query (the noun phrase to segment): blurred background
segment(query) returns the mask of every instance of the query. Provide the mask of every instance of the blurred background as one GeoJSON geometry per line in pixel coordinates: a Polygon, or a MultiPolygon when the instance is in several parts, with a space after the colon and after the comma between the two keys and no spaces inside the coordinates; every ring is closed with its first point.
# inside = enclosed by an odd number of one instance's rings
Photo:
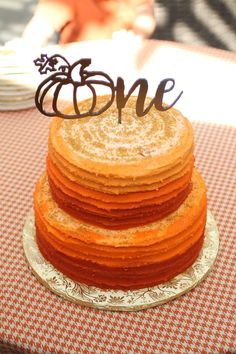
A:
{"type": "MultiPolygon", "coordinates": [[[[155,10],[156,26],[152,38],[176,41],[193,45],[207,45],[213,47],[232,51],[236,52],[236,0],[155,0],[155,10]]],[[[37,0],[0,0],[0,46],[16,37],[20,36],[26,24],[32,16],[37,0]]]]}

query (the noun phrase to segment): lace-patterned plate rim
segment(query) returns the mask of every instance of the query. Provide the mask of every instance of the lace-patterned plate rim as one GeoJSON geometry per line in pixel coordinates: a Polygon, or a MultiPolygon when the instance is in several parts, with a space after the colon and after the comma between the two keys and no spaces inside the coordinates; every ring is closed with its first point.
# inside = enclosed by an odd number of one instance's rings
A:
{"type": "Polygon", "coordinates": [[[65,276],[44,259],[38,248],[35,237],[34,216],[34,212],[30,211],[26,218],[23,233],[23,247],[25,256],[28,264],[31,271],[42,284],[54,293],[65,299],[78,304],[98,309],[114,311],[136,311],[145,309],[163,304],[180,296],[187,293],[204,280],[213,267],[218,252],[219,244],[219,234],[217,226],[213,216],[209,210],[207,214],[207,221],[205,231],[205,238],[202,250],[195,263],[184,272],[174,278],[170,281],[153,287],[136,290],[129,290],[127,291],[110,289],[106,290],[78,283],[65,276]]]}

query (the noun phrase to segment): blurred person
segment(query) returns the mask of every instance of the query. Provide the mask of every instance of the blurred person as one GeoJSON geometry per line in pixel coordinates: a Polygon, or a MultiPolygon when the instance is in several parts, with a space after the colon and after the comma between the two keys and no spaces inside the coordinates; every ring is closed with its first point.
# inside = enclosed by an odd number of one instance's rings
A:
{"type": "Polygon", "coordinates": [[[54,34],[58,33],[60,44],[64,44],[77,41],[101,39],[108,39],[118,34],[124,35],[129,34],[143,38],[149,38],[155,28],[154,5],[154,0],[40,0],[36,8],[34,15],[26,27],[20,41],[27,45],[35,47],[47,45],[54,34]]]}

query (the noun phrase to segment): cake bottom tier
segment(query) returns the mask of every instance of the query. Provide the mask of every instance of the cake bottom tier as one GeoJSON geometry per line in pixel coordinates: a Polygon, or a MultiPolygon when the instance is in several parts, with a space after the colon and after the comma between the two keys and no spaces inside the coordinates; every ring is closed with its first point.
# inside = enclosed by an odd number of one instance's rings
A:
{"type": "Polygon", "coordinates": [[[71,257],[65,256],[63,253],[56,251],[45,241],[43,236],[36,228],[38,246],[45,259],[55,266],[60,271],[72,279],[80,283],[84,283],[91,286],[96,286],[105,289],[121,289],[125,290],[138,289],[154,286],[167,281],[186,270],[190,266],[194,263],[198,256],[203,244],[204,236],[204,231],[200,238],[192,247],[179,257],[177,256],[168,261],[162,263],[144,267],[143,266],[130,268],[120,268],[98,267],[95,263],[75,260],[71,257]]]}
{"type": "Polygon", "coordinates": [[[36,237],[39,248],[44,257],[60,271],[77,282],[102,288],[121,289],[138,289],[153,286],[168,281],[192,265],[198,256],[203,244],[206,219],[206,197],[204,181],[195,169],[192,180],[192,191],[178,209],[163,219],[145,226],[136,227],[125,230],[108,230],[93,226],[70,216],[60,209],[52,197],[45,173],[41,178],[36,188],[35,197],[36,237]]]}

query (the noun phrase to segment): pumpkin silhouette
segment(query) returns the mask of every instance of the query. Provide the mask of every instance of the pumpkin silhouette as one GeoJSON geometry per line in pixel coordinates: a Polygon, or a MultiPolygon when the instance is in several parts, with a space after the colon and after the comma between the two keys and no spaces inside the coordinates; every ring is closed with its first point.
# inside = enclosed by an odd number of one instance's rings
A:
{"type": "Polygon", "coordinates": [[[70,66],[70,64],[59,55],[55,55],[49,58],[46,57],[36,60],[36,65],[40,66],[41,73],[47,73],[47,71],[56,71],[56,72],[43,81],[38,87],[35,98],[36,105],[40,111],[42,113],[47,116],[57,116],[68,119],[73,118],[82,118],[88,116],[93,116],[98,115],[105,111],[110,107],[114,100],[115,92],[114,84],[111,78],[106,74],[100,71],[92,71],[90,72],[84,69],[91,64],[91,59],[81,59],[70,66]],[[101,107],[97,103],[97,93],[96,91],[98,86],[108,89],[110,94],[107,103],[101,107]],[[70,100],[74,109],[74,111],[67,113],[61,111],[60,105],[65,99],[65,90],[70,89],[70,100]],[[86,88],[87,94],[91,99],[91,105],[87,111],[82,111],[80,105],[81,98],[85,98],[82,94],[85,90],[86,88]],[[48,94],[52,97],[51,106],[46,103],[48,94]]]}

